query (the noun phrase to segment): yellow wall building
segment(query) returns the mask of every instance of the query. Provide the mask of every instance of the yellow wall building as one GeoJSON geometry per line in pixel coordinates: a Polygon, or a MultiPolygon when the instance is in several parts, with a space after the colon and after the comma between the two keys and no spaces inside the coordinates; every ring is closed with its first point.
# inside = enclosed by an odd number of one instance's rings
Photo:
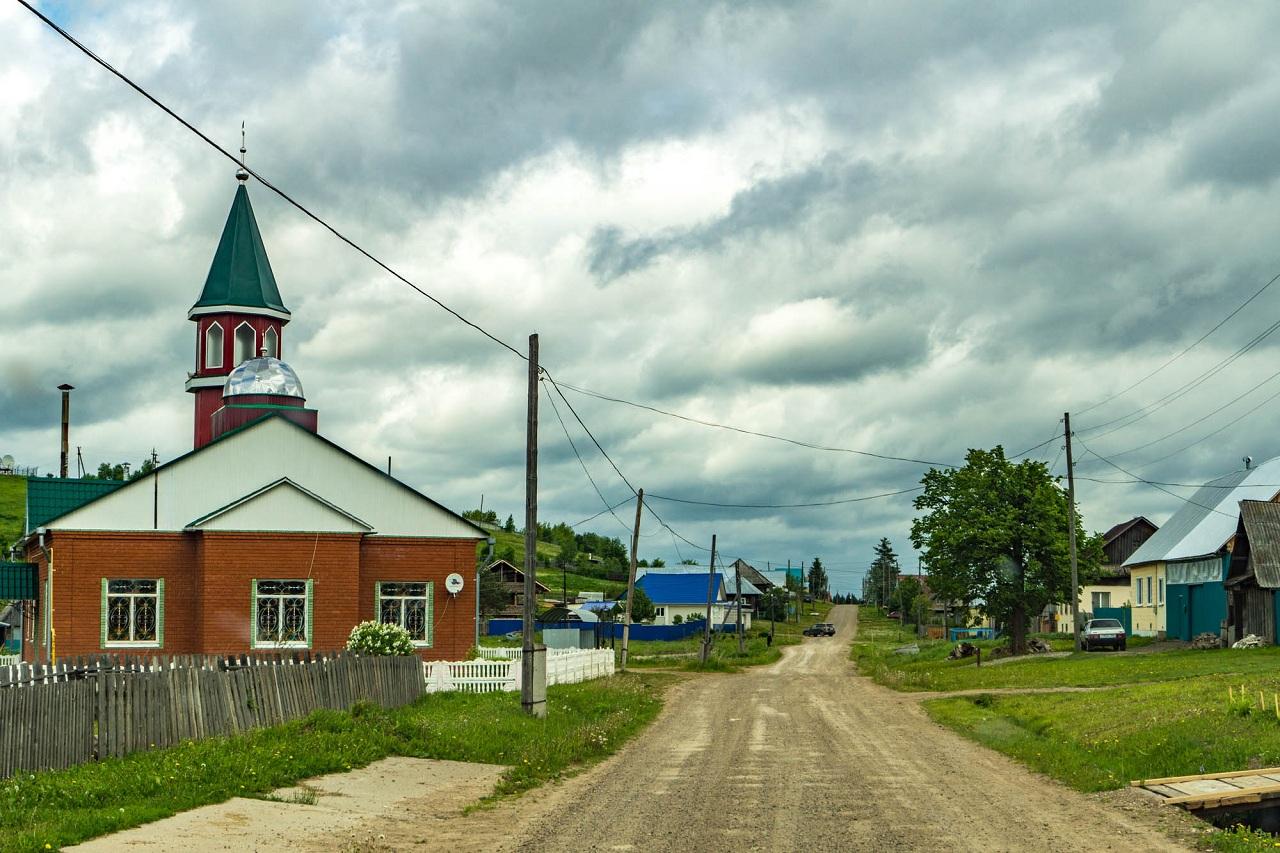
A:
{"type": "Polygon", "coordinates": [[[1129,598],[1131,603],[1132,625],[1132,633],[1137,636],[1153,636],[1162,635],[1165,629],[1166,583],[1166,568],[1164,560],[1130,568],[1129,598]]]}

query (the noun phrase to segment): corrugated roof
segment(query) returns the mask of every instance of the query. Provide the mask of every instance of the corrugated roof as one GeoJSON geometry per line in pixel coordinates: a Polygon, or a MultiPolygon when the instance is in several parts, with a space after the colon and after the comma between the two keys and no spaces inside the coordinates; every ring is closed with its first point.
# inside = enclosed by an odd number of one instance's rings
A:
{"type": "Polygon", "coordinates": [[[28,478],[27,489],[27,520],[24,533],[28,533],[67,513],[125,485],[124,481],[94,479],[56,478],[33,478],[28,478]]]}
{"type": "MultiPolygon", "coordinates": [[[[707,566],[696,566],[681,565],[652,568],[637,568],[637,580],[648,574],[674,574],[683,575],[688,574],[697,575],[705,579],[707,575],[707,566]]],[[[742,576],[741,592],[743,596],[758,595],[763,595],[762,590],[750,581],[747,573],[743,571],[742,576]]],[[[736,589],[736,576],[731,572],[724,576],[726,594],[733,594],[736,589]]]]}
{"type": "Polygon", "coordinates": [[[227,305],[270,309],[288,314],[279,292],[245,187],[242,183],[237,190],[201,295],[194,307],[217,306],[227,305]]]}
{"type": "Polygon", "coordinates": [[[760,571],[743,560],[739,558],[731,565],[740,572],[744,582],[749,582],[758,589],[762,590],[773,585],[760,571]]]}
{"type": "Polygon", "coordinates": [[[1132,567],[1147,563],[1209,556],[1221,550],[1236,531],[1240,500],[1270,501],[1280,492],[1280,456],[1252,468],[1235,471],[1209,482],[1196,491],[1179,510],[1124,562],[1124,567],[1132,567]]]}
{"type": "Polygon", "coordinates": [[[1249,551],[1249,565],[1259,586],[1265,588],[1280,588],[1280,505],[1272,502],[1246,500],[1240,502],[1241,523],[1248,537],[1249,551]]]}
{"type": "MultiPolygon", "coordinates": [[[[703,604],[707,603],[708,584],[707,573],[697,574],[674,573],[670,574],[659,574],[650,572],[637,581],[637,586],[642,588],[651,601],[656,605],[703,604]]],[[[723,577],[716,571],[713,582],[715,594],[714,602],[723,603],[723,577]]]]}

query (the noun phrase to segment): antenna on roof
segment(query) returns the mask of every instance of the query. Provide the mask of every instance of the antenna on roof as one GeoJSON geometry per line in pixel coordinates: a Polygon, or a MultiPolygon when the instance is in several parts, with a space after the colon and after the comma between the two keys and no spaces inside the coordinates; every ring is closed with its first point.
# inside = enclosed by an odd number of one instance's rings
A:
{"type": "Polygon", "coordinates": [[[249,177],[249,173],[245,167],[245,156],[247,152],[245,141],[245,124],[242,120],[242,143],[240,149],[240,167],[236,172],[236,179],[242,183],[247,181],[249,177]]]}
{"type": "Polygon", "coordinates": [[[15,461],[13,455],[6,454],[2,457],[0,457],[0,474],[12,474],[15,466],[15,461]]]}

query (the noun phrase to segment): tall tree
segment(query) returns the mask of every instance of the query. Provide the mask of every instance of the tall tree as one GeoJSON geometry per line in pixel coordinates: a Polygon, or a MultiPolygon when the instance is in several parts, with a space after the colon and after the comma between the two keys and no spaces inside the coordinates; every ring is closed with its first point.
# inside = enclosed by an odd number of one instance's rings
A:
{"type": "MultiPolygon", "coordinates": [[[[944,471],[932,468],[922,479],[924,490],[913,503],[923,514],[912,522],[911,540],[924,553],[932,587],[968,601],[981,601],[983,612],[1008,625],[1014,653],[1025,653],[1028,619],[1052,602],[1071,600],[1067,496],[1043,462],[1025,460],[1015,463],[1005,457],[1002,446],[989,451],[969,450],[964,467],[944,471]]],[[[1093,573],[1101,559],[1101,538],[1085,536],[1077,518],[1077,542],[1082,576],[1093,573]]]]}
{"type": "Polygon", "coordinates": [[[815,557],[808,574],[809,591],[815,600],[826,597],[829,589],[829,580],[824,567],[819,557],[815,557]]]}
{"type": "Polygon", "coordinates": [[[889,540],[883,537],[874,549],[875,556],[868,573],[868,580],[864,597],[867,603],[882,607],[887,607],[893,594],[897,587],[900,570],[898,558],[889,540]]]}

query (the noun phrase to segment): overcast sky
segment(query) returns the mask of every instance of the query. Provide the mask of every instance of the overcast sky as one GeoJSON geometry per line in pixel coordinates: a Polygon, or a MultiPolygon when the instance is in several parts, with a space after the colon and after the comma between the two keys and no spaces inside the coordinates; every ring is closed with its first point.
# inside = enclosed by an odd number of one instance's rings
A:
{"type": "MultiPolygon", "coordinates": [[[[1011,453],[1049,439],[1067,409],[1084,444],[1149,479],[1191,484],[1280,453],[1280,377],[1215,411],[1280,370],[1271,338],[1142,420],[1100,426],[1174,393],[1280,320],[1280,283],[1164,371],[1103,405],[1083,411],[1163,365],[1280,272],[1280,62],[1275,57],[1276,3],[772,4],[584,3],[397,3],[42,4],[78,38],[230,149],[247,123],[249,164],[440,299],[520,349],[536,330],[546,366],[562,381],[707,419],[823,444],[948,463],[1001,442],[1011,453]]],[[[57,470],[58,383],[75,384],[72,439],[88,462],[173,458],[191,448],[192,399],[182,385],[194,362],[194,324],[185,319],[201,288],[236,185],[230,163],[73,49],[15,3],[0,3],[0,451],[45,471],[57,470]]],[[[369,263],[253,181],[249,189],[281,292],[292,314],[283,354],[299,373],[326,435],[447,504],[522,515],[525,365],[369,263]]],[[[653,494],[732,503],[818,502],[913,487],[923,466],[813,450],[703,427],[565,392],[627,477],[653,494]]],[[[909,554],[910,495],[826,509],[731,510],[653,503],[682,535],[761,565],[822,556],[838,590],[854,590],[881,535],[909,554]]],[[[540,517],[573,523],[602,509],[543,398],[540,517]]],[[[1100,530],[1138,513],[1162,523],[1181,502],[1146,485],[1079,482],[1085,526],[1100,530]]],[[[570,418],[569,429],[608,501],[622,501],[629,491],[570,418]]],[[[704,556],[647,521],[641,556],[704,556]]],[[[1103,480],[1130,479],[1078,448],[1079,474],[1103,480]]],[[[626,536],[607,514],[582,528],[626,536]]],[[[1036,452],[1063,472],[1058,440],[1036,452]]]]}

